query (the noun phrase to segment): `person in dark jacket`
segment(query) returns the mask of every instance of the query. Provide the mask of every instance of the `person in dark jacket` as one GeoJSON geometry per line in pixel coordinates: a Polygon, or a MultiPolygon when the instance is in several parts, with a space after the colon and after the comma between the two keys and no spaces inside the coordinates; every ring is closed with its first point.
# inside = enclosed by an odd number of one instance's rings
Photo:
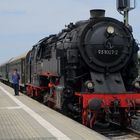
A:
{"type": "Polygon", "coordinates": [[[19,95],[19,83],[20,77],[17,71],[17,69],[14,69],[12,76],[13,88],[14,88],[15,96],[18,95],[19,95]]]}

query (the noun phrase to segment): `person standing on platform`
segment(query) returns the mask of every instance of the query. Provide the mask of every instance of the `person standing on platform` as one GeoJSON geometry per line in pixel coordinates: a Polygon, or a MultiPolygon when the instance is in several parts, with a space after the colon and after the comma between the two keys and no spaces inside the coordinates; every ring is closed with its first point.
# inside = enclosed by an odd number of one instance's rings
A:
{"type": "Polygon", "coordinates": [[[13,88],[14,88],[15,96],[18,96],[19,94],[19,83],[20,77],[17,71],[17,69],[14,69],[12,76],[13,88]]]}

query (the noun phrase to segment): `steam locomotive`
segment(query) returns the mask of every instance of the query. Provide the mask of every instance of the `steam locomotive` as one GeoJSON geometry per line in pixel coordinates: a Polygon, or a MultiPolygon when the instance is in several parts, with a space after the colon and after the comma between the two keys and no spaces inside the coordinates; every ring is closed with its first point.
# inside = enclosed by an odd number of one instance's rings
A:
{"type": "Polygon", "coordinates": [[[138,75],[138,58],[137,54],[138,50],[138,46],[133,37],[131,28],[124,25],[125,24],[113,18],[105,17],[105,10],[90,10],[91,17],[88,20],[80,21],[75,24],[71,23],[58,34],[44,38],[33,46],[32,50],[17,58],[12,59],[0,66],[1,78],[4,81],[11,82],[11,75],[12,69],[17,68],[19,72],[21,79],[20,83],[21,87],[26,87],[26,94],[31,97],[40,99],[51,108],[60,110],[66,114],[80,120],[83,124],[92,128],[97,121],[109,120],[116,121],[125,126],[131,124],[131,120],[134,115],[138,115],[140,108],[140,92],[138,92],[134,85],[134,81],[138,75]]]}

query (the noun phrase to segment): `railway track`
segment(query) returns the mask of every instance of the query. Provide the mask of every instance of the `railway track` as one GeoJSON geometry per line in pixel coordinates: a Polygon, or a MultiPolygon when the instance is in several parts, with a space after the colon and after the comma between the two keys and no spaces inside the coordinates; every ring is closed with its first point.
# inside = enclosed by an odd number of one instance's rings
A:
{"type": "Polygon", "coordinates": [[[137,131],[131,128],[124,129],[119,126],[119,125],[113,123],[109,123],[111,124],[107,126],[103,126],[95,125],[93,129],[97,132],[107,137],[112,140],[140,140],[140,132],[137,131]]]}

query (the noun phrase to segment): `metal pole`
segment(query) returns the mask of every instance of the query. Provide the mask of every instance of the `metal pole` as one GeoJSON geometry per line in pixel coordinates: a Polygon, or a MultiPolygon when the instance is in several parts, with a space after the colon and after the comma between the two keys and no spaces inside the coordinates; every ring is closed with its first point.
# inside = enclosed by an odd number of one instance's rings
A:
{"type": "Polygon", "coordinates": [[[129,10],[125,10],[124,13],[124,24],[127,26],[129,26],[129,10]]]}

